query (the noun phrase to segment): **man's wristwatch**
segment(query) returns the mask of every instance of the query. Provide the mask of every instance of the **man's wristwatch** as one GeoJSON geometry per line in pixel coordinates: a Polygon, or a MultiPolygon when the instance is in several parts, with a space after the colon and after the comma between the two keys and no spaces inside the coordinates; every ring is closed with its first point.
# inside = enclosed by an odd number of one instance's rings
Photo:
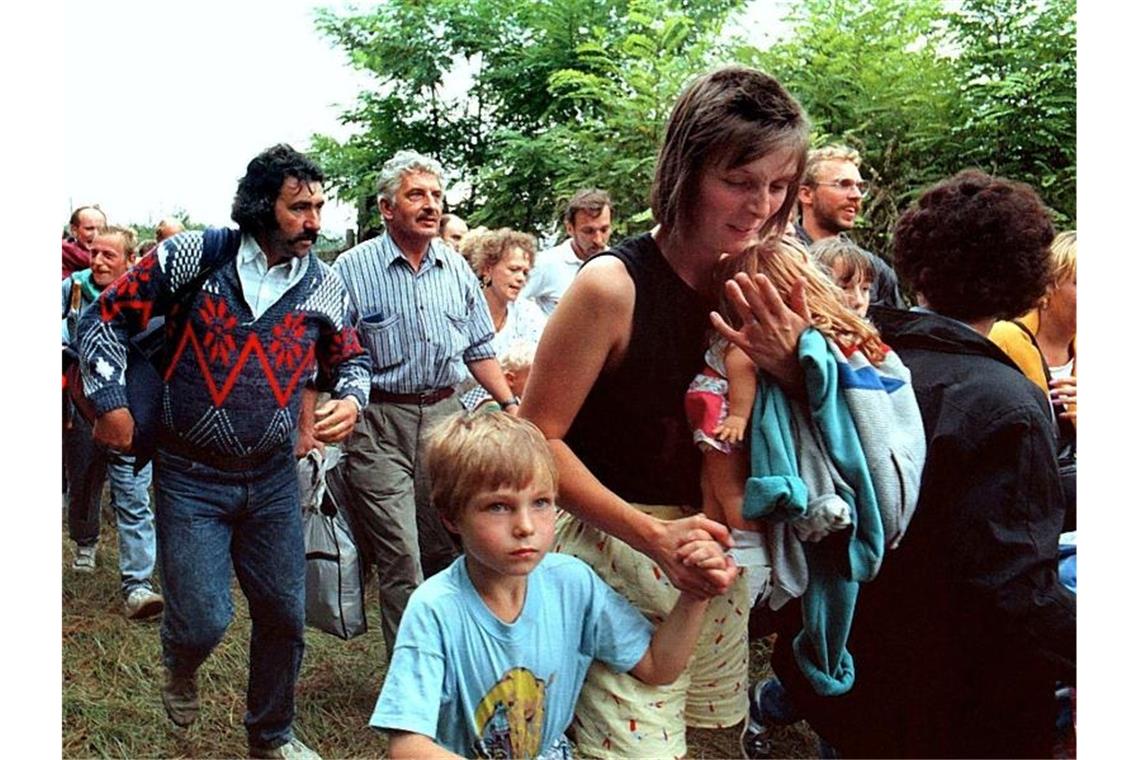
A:
{"type": "Polygon", "coordinates": [[[497,401],[500,407],[505,410],[508,407],[513,405],[518,407],[521,403],[521,399],[517,396],[512,396],[511,398],[501,401],[497,401]]]}

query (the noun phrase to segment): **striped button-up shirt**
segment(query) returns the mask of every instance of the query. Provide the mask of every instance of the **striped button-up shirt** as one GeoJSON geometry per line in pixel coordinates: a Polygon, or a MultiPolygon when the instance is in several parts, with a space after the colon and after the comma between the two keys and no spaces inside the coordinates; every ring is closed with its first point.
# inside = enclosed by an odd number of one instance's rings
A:
{"type": "Polygon", "coordinates": [[[461,364],[496,356],[491,343],[494,331],[488,307],[473,271],[463,258],[435,238],[416,272],[386,232],[341,254],[331,267],[342,278],[350,295],[349,322],[355,326],[372,360],[371,387],[391,393],[424,393],[456,385],[464,375],[461,364]]]}

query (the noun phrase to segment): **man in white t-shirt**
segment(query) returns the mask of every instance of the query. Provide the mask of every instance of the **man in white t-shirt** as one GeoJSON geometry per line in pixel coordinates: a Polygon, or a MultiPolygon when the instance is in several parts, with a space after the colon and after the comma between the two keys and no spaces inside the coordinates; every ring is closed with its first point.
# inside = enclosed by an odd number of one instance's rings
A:
{"type": "Polygon", "coordinates": [[[560,244],[539,253],[521,296],[533,299],[547,315],[552,313],[561,296],[569,286],[584,261],[607,248],[611,234],[612,203],[607,191],[591,188],[578,191],[570,200],[563,216],[567,239],[560,244]]]}

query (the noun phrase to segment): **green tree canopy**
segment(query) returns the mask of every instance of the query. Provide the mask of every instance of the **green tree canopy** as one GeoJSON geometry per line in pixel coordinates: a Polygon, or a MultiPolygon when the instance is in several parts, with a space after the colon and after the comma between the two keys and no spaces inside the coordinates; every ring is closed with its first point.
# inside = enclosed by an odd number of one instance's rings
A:
{"type": "Polygon", "coordinates": [[[745,45],[738,49],[739,58],[773,73],[801,100],[813,120],[815,145],[838,142],[857,148],[864,158],[862,173],[873,182],[857,235],[865,245],[889,257],[889,231],[900,213],[924,187],[963,168],[974,167],[1034,185],[1062,224],[1075,223],[1075,52],[1075,6],[1073,0],[966,0],[952,13],[941,0],[800,0],[786,17],[793,32],[783,41],[763,52],[745,45]]]}
{"type": "Polygon", "coordinates": [[[530,231],[550,229],[558,213],[558,203],[583,186],[603,186],[620,199],[619,221],[644,210],[646,165],[651,170],[658,131],[682,81],[707,64],[702,56],[729,11],[742,6],[743,0],[561,0],[522,3],[503,0],[385,0],[372,11],[339,16],[327,10],[318,11],[317,27],[348,53],[351,64],[372,75],[377,89],[360,95],[355,107],[342,115],[342,122],[359,127],[359,133],[343,142],[314,135],[314,150],[340,197],[357,201],[362,228],[377,223],[372,201],[377,169],[399,148],[415,149],[442,162],[452,183],[467,186],[471,192],[453,210],[477,224],[507,225],[530,231]],[[454,83],[467,75],[470,86],[456,93],[454,83]]]}
{"type": "Polygon", "coordinates": [[[874,183],[856,234],[866,246],[889,255],[888,234],[899,213],[926,185],[971,165],[1034,185],[1066,226],[1075,224],[1075,0],[962,0],[951,9],[943,0],[802,0],[790,5],[785,18],[788,33],[767,49],[723,37],[724,20],[745,5],[744,0],[549,0],[543,3],[496,0],[384,0],[369,12],[318,12],[318,28],[377,82],[341,118],[358,132],[343,142],[315,135],[315,152],[340,198],[357,202],[361,230],[378,222],[373,200],[377,170],[397,149],[412,148],[438,159],[467,196],[452,209],[474,223],[543,233],[555,230],[561,202],[581,186],[603,187],[614,197],[616,232],[627,235],[651,225],[647,201],[657,149],[669,109],[686,80],[718,63],[741,62],[772,72],[804,105],[814,124],[813,143],[843,142],[861,150],[864,174],[874,183]]]}

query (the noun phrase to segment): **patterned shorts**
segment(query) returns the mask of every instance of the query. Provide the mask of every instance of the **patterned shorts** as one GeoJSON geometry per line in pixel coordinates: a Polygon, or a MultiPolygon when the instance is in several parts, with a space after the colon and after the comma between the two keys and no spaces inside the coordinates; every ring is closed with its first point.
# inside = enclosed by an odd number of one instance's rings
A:
{"type": "MultiPolygon", "coordinates": [[[[600,661],[592,664],[576,705],[574,722],[575,740],[579,753],[587,757],[639,758],[682,757],[687,754],[685,727],[722,728],[738,724],[747,714],[748,639],[748,589],[740,576],[727,593],[711,600],[691,663],[672,685],[650,686],[627,674],[618,674],[600,661]]],[[[557,519],[554,550],[578,557],[589,564],[613,589],[622,594],[655,625],[663,620],[680,594],[654,562],[625,543],[563,512],[557,519]]],[[[666,520],[684,516],[677,507],[635,507],[666,520]]]]}

